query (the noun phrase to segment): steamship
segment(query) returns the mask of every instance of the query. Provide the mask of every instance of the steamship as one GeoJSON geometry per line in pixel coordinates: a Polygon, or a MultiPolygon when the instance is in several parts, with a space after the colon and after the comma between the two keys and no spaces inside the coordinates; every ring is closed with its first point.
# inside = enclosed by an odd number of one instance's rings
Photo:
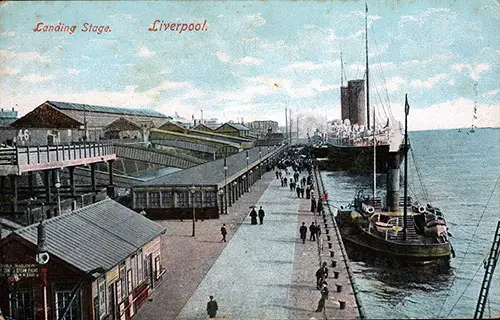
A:
{"type": "MultiPolygon", "coordinates": [[[[378,197],[375,192],[376,188],[368,194],[361,190],[357,194],[352,204],[346,209],[339,210],[335,218],[344,241],[389,257],[400,258],[408,262],[414,262],[425,263],[440,260],[447,261],[454,253],[450,242],[445,219],[441,210],[428,204],[424,206],[417,202],[413,202],[412,198],[408,196],[407,161],[405,161],[404,180],[404,195],[400,199],[399,192],[400,187],[399,178],[399,159],[400,155],[397,151],[388,153],[388,160],[387,189],[384,197],[378,197]]],[[[406,118],[410,109],[406,101],[406,118]]],[[[405,139],[405,146],[403,150],[407,150],[407,139],[405,139]]],[[[405,135],[408,133],[405,126],[405,135]]]]}
{"type": "MultiPolygon", "coordinates": [[[[391,117],[386,120],[383,127],[376,124],[375,113],[370,108],[369,74],[368,53],[367,22],[365,18],[366,68],[365,72],[366,78],[366,92],[365,88],[365,81],[361,79],[348,81],[347,86],[343,86],[345,73],[341,70],[341,120],[334,120],[324,138],[321,142],[314,145],[314,153],[320,170],[363,172],[371,172],[375,163],[377,173],[387,173],[389,151],[400,153],[399,160],[403,161],[402,139],[403,135],[401,123],[391,117]],[[373,123],[370,122],[371,110],[373,114],[373,123]]],[[[341,67],[343,70],[343,64],[341,55],[341,67]]]]}

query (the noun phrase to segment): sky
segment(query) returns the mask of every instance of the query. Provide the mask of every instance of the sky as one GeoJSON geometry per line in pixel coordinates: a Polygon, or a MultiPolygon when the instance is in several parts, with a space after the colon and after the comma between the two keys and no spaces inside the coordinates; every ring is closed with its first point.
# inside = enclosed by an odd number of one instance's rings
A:
{"type": "MultiPolygon", "coordinates": [[[[156,1],[88,1],[58,2],[1,2],[0,7],[0,106],[5,109],[16,108],[22,116],[47,100],[131,108],[150,108],[171,116],[178,115],[190,120],[194,117],[217,118],[219,122],[234,121],[275,120],[284,125],[286,107],[291,110],[294,125],[298,118],[302,133],[324,128],[327,121],[340,118],[340,85],[348,80],[365,79],[365,3],[361,1],[156,1]],[[62,25],[69,27],[64,31],[43,31],[43,27],[62,25]],[[158,30],[161,22],[174,30],[158,30]],[[88,25],[102,26],[101,31],[90,29],[88,25]],[[155,31],[148,31],[156,20],[155,31]]],[[[391,113],[400,121],[404,115],[404,95],[408,94],[410,109],[409,130],[418,130],[467,127],[500,127],[500,2],[492,0],[462,1],[384,1],[369,1],[368,14],[368,37],[370,72],[370,102],[380,123],[391,113]]]]}

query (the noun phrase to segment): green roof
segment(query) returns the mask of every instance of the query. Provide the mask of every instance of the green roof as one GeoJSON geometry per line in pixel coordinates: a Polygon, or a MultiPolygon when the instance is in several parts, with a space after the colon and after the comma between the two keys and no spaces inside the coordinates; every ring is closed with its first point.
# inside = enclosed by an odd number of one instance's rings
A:
{"type": "Polygon", "coordinates": [[[148,117],[163,118],[167,118],[172,119],[172,118],[161,113],[150,109],[141,109],[123,108],[103,106],[92,105],[72,103],[67,102],[51,101],[46,102],[58,109],[65,110],[85,111],[92,112],[105,113],[109,113],[121,115],[138,116],[148,117]]]}

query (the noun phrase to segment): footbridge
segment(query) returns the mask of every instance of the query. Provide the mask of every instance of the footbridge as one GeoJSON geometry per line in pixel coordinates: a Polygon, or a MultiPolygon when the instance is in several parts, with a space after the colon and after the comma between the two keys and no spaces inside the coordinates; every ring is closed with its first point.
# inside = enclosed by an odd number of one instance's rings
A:
{"type": "Polygon", "coordinates": [[[155,129],[151,129],[150,134],[150,142],[155,145],[161,145],[186,150],[211,154],[216,159],[222,158],[239,152],[243,150],[241,144],[229,141],[225,141],[219,139],[180,133],[170,131],[155,129]]]}
{"type": "Polygon", "coordinates": [[[205,162],[204,160],[189,156],[178,154],[174,152],[145,147],[143,146],[127,144],[119,144],[115,143],[113,146],[116,157],[152,163],[168,167],[173,167],[185,169],[205,162]]]}

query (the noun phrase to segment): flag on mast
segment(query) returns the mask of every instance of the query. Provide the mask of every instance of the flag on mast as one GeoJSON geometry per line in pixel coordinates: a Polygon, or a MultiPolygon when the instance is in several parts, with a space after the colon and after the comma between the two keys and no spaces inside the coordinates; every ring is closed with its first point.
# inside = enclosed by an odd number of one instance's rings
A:
{"type": "Polygon", "coordinates": [[[408,115],[409,113],[409,111],[410,107],[408,103],[407,95],[405,95],[405,114],[408,115]]]}

